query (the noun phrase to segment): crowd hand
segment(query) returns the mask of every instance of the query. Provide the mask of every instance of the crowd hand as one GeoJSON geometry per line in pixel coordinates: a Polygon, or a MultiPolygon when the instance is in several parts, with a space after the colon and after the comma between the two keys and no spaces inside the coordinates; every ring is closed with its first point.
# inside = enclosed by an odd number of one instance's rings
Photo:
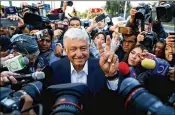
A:
{"type": "Polygon", "coordinates": [[[16,15],[10,15],[6,17],[9,19],[14,21],[17,20],[18,20],[18,27],[22,27],[24,24],[24,23],[23,19],[16,15]]]}
{"type": "Polygon", "coordinates": [[[173,50],[172,49],[174,55],[175,53],[175,35],[170,35],[170,34],[169,32],[168,37],[166,40],[166,45],[169,45],[173,50]]]}
{"type": "Polygon", "coordinates": [[[17,82],[17,80],[13,77],[16,76],[21,75],[19,74],[8,71],[3,71],[2,73],[1,71],[0,78],[0,86],[2,86],[6,83],[10,83],[9,82],[13,84],[16,84],[17,82]]]}
{"type": "Polygon", "coordinates": [[[131,18],[134,18],[136,13],[137,13],[137,11],[135,7],[134,7],[130,9],[130,14],[131,18]]]}
{"type": "Polygon", "coordinates": [[[139,35],[138,33],[137,40],[137,44],[138,44],[144,40],[144,35],[141,35],[145,32],[143,30],[139,35]]]}
{"type": "Polygon", "coordinates": [[[13,54],[9,54],[8,56],[1,58],[1,61],[5,61],[14,57],[14,55],[13,54]]]}
{"type": "Polygon", "coordinates": [[[112,35],[113,37],[111,43],[111,50],[115,52],[118,48],[120,44],[120,34],[115,32],[114,31],[112,35]]]}
{"type": "Polygon", "coordinates": [[[30,30],[30,35],[34,35],[36,33],[40,31],[38,30],[32,30],[31,32],[30,30]]]}
{"type": "Polygon", "coordinates": [[[111,39],[109,35],[106,37],[106,45],[105,49],[103,49],[102,44],[100,41],[98,44],[98,48],[100,53],[100,57],[99,64],[101,68],[107,77],[112,77],[116,75],[117,74],[118,64],[118,58],[116,54],[112,51],[111,50],[111,39]]]}
{"type": "Polygon", "coordinates": [[[36,114],[33,110],[33,109],[30,110],[26,112],[22,112],[24,111],[32,107],[33,103],[33,99],[27,94],[25,94],[21,96],[21,99],[24,100],[24,103],[21,111],[22,113],[22,115],[36,115],[36,114]]]}
{"type": "Polygon", "coordinates": [[[88,33],[92,32],[93,29],[97,28],[98,23],[95,21],[94,20],[91,26],[87,28],[87,32],[90,32],[88,33]]]}
{"type": "Polygon", "coordinates": [[[54,40],[55,40],[59,39],[63,32],[62,30],[58,29],[56,30],[54,30],[54,40]]]}
{"type": "Polygon", "coordinates": [[[63,50],[62,46],[58,45],[56,45],[55,48],[55,53],[54,51],[55,55],[55,56],[59,57],[62,56],[63,50]]]}

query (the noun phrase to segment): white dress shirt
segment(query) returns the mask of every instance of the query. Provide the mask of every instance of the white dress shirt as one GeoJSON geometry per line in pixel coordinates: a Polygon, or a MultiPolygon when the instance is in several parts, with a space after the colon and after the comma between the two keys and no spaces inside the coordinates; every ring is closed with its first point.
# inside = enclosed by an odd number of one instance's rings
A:
{"type": "MultiPolygon", "coordinates": [[[[82,83],[87,84],[87,80],[88,70],[88,61],[86,61],[84,68],[79,72],[77,72],[73,66],[73,65],[70,61],[71,69],[71,83],[82,83]]],[[[109,89],[113,90],[117,90],[118,86],[118,78],[116,78],[116,79],[111,81],[107,80],[107,85],[109,89]]]]}
{"type": "Polygon", "coordinates": [[[83,69],[79,72],[76,71],[72,64],[73,63],[70,63],[71,67],[71,83],[82,83],[87,84],[87,80],[88,70],[88,61],[86,61],[86,62],[83,69]]]}

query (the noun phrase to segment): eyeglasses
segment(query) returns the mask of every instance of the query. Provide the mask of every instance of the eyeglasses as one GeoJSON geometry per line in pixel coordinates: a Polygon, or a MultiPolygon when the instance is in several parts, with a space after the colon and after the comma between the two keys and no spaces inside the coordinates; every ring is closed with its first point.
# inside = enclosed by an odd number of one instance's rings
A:
{"type": "Polygon", "coordinates": [[[123,43],[127,43],[132,44],[136,42],[132,41],[129,41],[123,40],[123,43]]]}

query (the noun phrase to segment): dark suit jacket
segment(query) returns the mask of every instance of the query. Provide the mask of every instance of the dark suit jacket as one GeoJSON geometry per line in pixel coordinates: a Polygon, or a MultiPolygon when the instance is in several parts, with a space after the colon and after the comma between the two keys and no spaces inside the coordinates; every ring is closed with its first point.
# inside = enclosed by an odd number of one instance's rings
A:
{"type": "MultiPolygon", "coordinates": [[[[99,65],[99,61],[96,59],[88,59],[88,69],[87,84],[93,95],[93,98],[91,99],[87,99],[87,101],[93,101],[88,103],[90,103],[90,107],[89,111],[91,112],[87,113],[93,115],[111,114],[115,113],[120,115],[124,114],[124,108],[119,95],[117,91],[112,91],[108,89],[105,76],[99,65]]],[[[71,83],[71,68],[69,59],[67,57],[53,63],[51,66],[51,67],[53,71],[53,80],[55,83],[53,84],[58,84],[71,83]]]]}

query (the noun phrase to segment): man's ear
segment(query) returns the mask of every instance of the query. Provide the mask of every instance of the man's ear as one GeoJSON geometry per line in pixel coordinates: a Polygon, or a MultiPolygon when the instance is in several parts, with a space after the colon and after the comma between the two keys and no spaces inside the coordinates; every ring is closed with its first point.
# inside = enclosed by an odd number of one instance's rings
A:
{"type": "Polygon", "coordinates": [[[66,56],[68,51],[66,47],[63,47],[63,51],[65,52],[66,56]]]}

